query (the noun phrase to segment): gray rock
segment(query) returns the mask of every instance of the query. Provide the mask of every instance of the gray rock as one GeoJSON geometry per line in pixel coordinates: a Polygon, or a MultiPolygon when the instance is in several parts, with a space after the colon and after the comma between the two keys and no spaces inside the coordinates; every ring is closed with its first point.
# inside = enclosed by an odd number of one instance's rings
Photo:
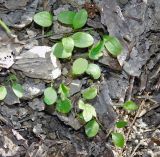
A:
{"type": "Polygon", "coordinates": [[[36,82],[35,80],[31,79],[27,79],[27,80],[22,86],[24,90],[24,94],[22,98],[22,99],[29,100],[27,99],[32,99],[42,94],[45,88],[45,83],[40,81],[41,82],[36,82]]]}
{"type": "Polygon", "coordinates": [[[29,106],[34,110],[37,111],[43,111],[45,109],[45,105],[42,100],[40,100],[36,98],[35,100],[34,98],[32,102],[29,102],[29,106]]]}
{"type": "Polygon", "coordinates": [[[5,7],[9,9],[19,9],[21,7],[25,7],[27,3],[29,0],[5,0],[5,7]]]}
{"type": "Polygon", "coordinates": [[[99,95],[98,94],[96,100],[94,100],[93,105],[96,109],[96,111],[98,115],[100,122],[102,122],[103,126],[108,130],[114,125],[116,118],[116,114],[114,110],[113,109],[112,104],[113,104],[111,99],[109,95],[109,91],[108,86],[106,82],[103,82],[101,87],[99,95]]]}
{"type": "Polygon", "coordinates": [[[26,52],[21,54],[21,55],[16,57],[17,60],[13,66],[14,69],[22,71],[26,76],[33,78],[37,78],[42,79],[51,80],[55,79],[61,75],[61,65],[59,61],[57,59],[51,52],[51,47],[45,46],[35,46],[30,50],[26,52]]]}
{"type": "Polygon", "coordinates": [[[7,96],[5,97],[4,102],[8,105],[13,105],[19,103],[20,103],[19,99],[14,93],[11,87],[9,86],[6,87],[7,91],[7,96]]]}
{"type": "Polygon", "coordinates": [[[79,80],[73,80],[70,85],[69,87],[70,89],[70,96],[71,96],[79,92],[80,92],[82,86],[82,82],[79,80]]]}

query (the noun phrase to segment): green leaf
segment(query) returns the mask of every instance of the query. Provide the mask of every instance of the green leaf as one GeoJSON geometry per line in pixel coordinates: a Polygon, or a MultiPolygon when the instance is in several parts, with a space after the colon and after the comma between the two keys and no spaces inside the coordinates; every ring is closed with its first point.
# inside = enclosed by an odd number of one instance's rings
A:
{"type": "Polygon", "coordinates": [[[15,82],[15,83],[12,84],[12,89],[16,96],[19,98],[23,97],[24,89],[23,91],[22,85],[15,82]]]}
{"type": "Polygon", "coordinates": [[[89,100],[95,98],[97,95],[97,88],[95,87],[90,87],[86,89],[82,92],[83,99],[84,98],[89,100]]]}
{"type": "Polygon", "coordinates": [[[74,46],[74,42],[72,38],[70,37],[66,37],[68,38],[63,38],[62,41],[63,46],[66,52],[67,52],[71,53],[73,50],[74,46]]]}
{"type": "Polygon", "coordinates": [[[95,64],[91,63],[92,64],[89,64],[87,69],[86,72],[89,76],[90,75],[95,79],[99,79],[101,75],[101,70],[99,66],[95,64]]]}
{"type": "Polygon", "coordinates": [[[45,89],[44,92],[44,100],[43,98],[44,102],[48,105],[51,105],[55,103],[57,99],[57,94],[55,90],[51,87],[49,87],[45,89]]]}
{"type": "Polygon", "coordinates": [[[85,126],[85,132],[87,136],[91,138],[92,137],[96,136],[99,130],[99,124],[95,121],[97,120],[92,120],[88,122],[85,126]]]}
{"type": "Polygon", "coordinates": [[[74,34],[73,33],[72,38],[73,38],[75,47],[81,48],[85,48],[91,46],[93,44],[94,40],[92,36],[90,34],[82,32],[78,32],[74,34]]]}
{"type": "Polygon", "coordinates": [[[61,83],[59,87],[59,92],[61,95],[61,99],[65,99],[65,98],[69,97],[70,89],[63,83],[61,83]]]}
{"type": "Polygon", "coordinates": [[[94,117],[96,117],[96,113],[95,109],[92,105],[88,104],[84,104],[82,100],[81,99],[78,103],[79,106],[80,107],[78,108],[83,110],[82,114],[84,119],[87,123],[89,121],[94,117]]]}
{"type": "Polygon", "coordinates": [[[59,100],[56,105],[56,110],[61,113],[66,113],[70,112],[72,108],[72,104],[70,100],[66,98],[65,100],[59,100]]]}
{"type": "Polygon", "coordinates": [[[119,128],[125,128],[123,127],[127,126],[128,123],[125,121],[121,120],[117,122],[116,123],[116,127],[119,128]]]}
{"type": "Polygon", "coordinates": [[[73,22],[73,28],[76,29],[82,28],[86,23],[87,22],[88,14],[86,10],[85,9],[81,9],[79,12],[78,11],[74,17],[73,22]]]}
{"type": "Polygon", "coordinates": [[[7,91],[5,86],[0,86],[0,100],[6,99],[5,98],[7,94],[7,91]]]}
{"type": "Polygon", "coordinates": [[[74,16],[77,14],[75,12],[71,11],[65,11],[61,12],[58,16],[58,21],[59,21],[64,24],[72,24],[73,22],[74,16]]]}
{"type": "Polygon", "coordinates": [[[93,60],[97,60],[104,54],[102,52],[104,48],[104,40],[100,41],[97,43],[90,49],[89,54],[89,58],[93,60]]]}
{"type": "Polygon", "coordinates": [[[134,111],[138,109],[139,108],[137,104],[132,101],[128,101],[126,102],[121,106],[126,110],[130,111],[134,111]]]}
{"type": "Polygon", "coordinates": [[[121,54],[123,47],[119,40],[115,37],[106,35],[104,36],[105,46],[108,51],[109,52],[115,57],[121,54]]]}
{"type": "Polygon", "coordinates": [[[17,82],[18,80],[19,79],[15,76],[17,75],[11,74],[9,76],[9,80],[12,82],[17,82]]]}
{"type": "Polygon", "coordinates": [[[86,70],[88,67],[88,61],[87,60],[82,58],[80,58],[76,59],[73,63],[72,70],[73,74],[78,75],[83,74],[86,70]]]}
{"type": "Polygon", "coordinates": [[[120,133],[113,132],[112,135],[112,140],[115,146],[122,148],[124,147],[125,140],[123,135],[120,133]]]}
{"type": "Polygon", "coordinates": [[[40,12],[34,15],[34,22],[43,27],[47,27],[51,26],[53,21],[53,17],[52,14],[46,11],[41,11],[43,12],[40,12]]]}
{"type": "Polygon", "coordinates": [[[63,48],[63,44],[60,42],[58,43],[57,43],[52,47],[52,51],[54,55],[58,58],[67,58],[71,57],[72,53],[73,52],[68,53],[70,52],[65,52],[67,51],[63,48]]]}

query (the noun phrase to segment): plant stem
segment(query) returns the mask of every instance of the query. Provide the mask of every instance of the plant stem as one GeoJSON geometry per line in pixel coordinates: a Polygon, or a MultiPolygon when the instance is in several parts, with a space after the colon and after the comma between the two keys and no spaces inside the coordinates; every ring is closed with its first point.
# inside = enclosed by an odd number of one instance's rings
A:
{"type": "Polygon", "coordinates": [[[11,34],[12,33],[8,26],[0,19],[0,26],[5,30],[7,34],[11,34]]]}

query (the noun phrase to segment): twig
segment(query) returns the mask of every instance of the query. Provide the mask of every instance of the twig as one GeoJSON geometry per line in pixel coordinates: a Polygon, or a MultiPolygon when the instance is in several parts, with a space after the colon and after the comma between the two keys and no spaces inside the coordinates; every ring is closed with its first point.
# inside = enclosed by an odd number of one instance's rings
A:
{"type": "Polygon", "coordinates": [[[130,86],[129,84],[128,92],[127,96],[126,101],[131,100],[132,92],[135,78],[134,76],[131,76],[130,81],[130,86]]]}
{"type": "Polygon", "coordinates": [[[143,103],[141,103],[136,115],[135,116],[130,126],[129,125],[129,129],[126,137],[126,142],[127,142],[131,131],[134,124],[136,120],[136,119],[139,115],[141,110],[145,103],[144,99],[142,102],[143,103]]]}

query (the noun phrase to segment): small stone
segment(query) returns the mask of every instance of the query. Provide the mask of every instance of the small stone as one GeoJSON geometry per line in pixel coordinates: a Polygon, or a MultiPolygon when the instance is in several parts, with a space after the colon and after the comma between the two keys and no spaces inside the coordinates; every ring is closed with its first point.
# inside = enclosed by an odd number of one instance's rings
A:
{"type": "Polygon", "coordinates": [[[62,71],[62,73],[65,77],[68,73],[68,72],[67,68],[64,67],[62,71]]]}
{"type": "Polygon", "coordinates": [[[27,99],[32,99],[42,94],[45,89],[45,83],[41,81],[39,82],[38,82],[35,80],[31,79],[27,79],[25,83],[22,85],[24,90],[24,94],[22,98],[22,99],[29,100],[27,99]]]}
{"type": "Polygon", "coordinates": [[[128,0],[119,0],[120,3],[124,5],[128,3],[128,0]]]}
{"type": "Polygon", "coordinates": [[[38,135],[42,133],[43,133],[42,126],[42,124],[38,124],[34,126],[33,131],[36,135],[38,135]]]}
{"type": "Polygon", "coordinates": [[[73,80],[70,85],[69,88],[70,86],[70,96],[71,96],[79,92],[80,92],[82,86],[82,82],[79,80],[73,80]]]}
{"type": "Polygon", "coordinates": [[[36,98],[35,100],[34,98],[32,102],[29,102],[29,106],[34,110],[39,111],[43,111],[45,108],[45,103],[44,105],[43,101],[40,100],[36,98]]]}

